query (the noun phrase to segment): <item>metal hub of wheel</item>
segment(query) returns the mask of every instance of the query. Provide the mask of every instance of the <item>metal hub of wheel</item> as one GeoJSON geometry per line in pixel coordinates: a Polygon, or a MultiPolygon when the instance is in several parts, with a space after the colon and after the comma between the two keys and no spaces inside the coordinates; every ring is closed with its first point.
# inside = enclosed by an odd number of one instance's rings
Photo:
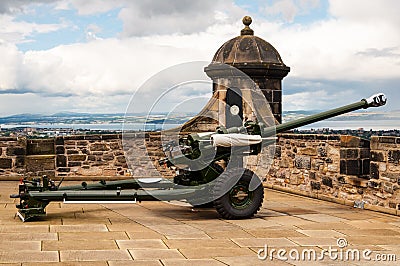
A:
{"type": "Polygon", "coordinates": [[[240,182],[234,186],[230,191],[229,196],[232,206],[236,208],[244,208],[251,202],[253,194],[248,189],[248,184],[244,184],[240,182]]]}

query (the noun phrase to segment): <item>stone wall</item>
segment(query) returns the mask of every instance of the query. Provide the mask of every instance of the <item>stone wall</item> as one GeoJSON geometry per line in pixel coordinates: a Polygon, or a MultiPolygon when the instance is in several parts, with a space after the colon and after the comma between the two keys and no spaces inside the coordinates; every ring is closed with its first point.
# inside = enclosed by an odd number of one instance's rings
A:
{"type": "Polygon", "coordinates": [[[368,184],[370,189],[376,191],[375,195],[369,199],[371,203],[395,209],[400,209],[400,195],[399,191],[400,183],[400,137],[371,137],[371,150],[370,179],[368,184]]]}
{"type": "Polygon", "coordinates": [[[148,176],[159,177],[160,173],[165,177],[173,177],[173,172],[155,163],[162,155],[160,134],[154,132],[148,133],[140,132],[130,134],[128,142],[130,146],[125,148],[125,153],[122,146],[122,134],[84,135],[67,136],[45,139],[7,138],[0,138],[1,155],[0,160],[0,180],[17,180],[24,177],[33,177],[45,175],[57,180],[63,177],[67,180],[80,180],[123,179],[127,176],[143,177],[148,176]],[[128,169],[126,158],[130,161],[133,169],[128,169]]]}
{"type": "Polygon", "coordinates": [[[340,175],[340,149],[341,147],[340,136],[303,135],[289,134],[283,134],[278,137],[275,155],[275,159],[268,175],[266,183],[271,185],[290,188],[305,192],[310,191],[328,194],[334,194],[333,186],[344,181],[340,175]]]}
{"type": "MultiPolygon", "coordinates": [[[[392,137],[372,137],[371,142],[354,136],[280,134],[275,147],[247,164],[251,168],[258,163],[256,171],[259,176],[265,179],[265,186],[272,188],[349,205],[400,215],[400,138],[392,137]],[[273,154],[273,161],[268,155],[273,154]],[[270,168],[265,166],[272,164],[270,168]]],[[[163,157],[160,134],[155,132],[147,133],[142,132],[130,134],[128,144],[123,152],[121,134],[67,136],[48,139],[0,138],[0,180],[16,180],[22,177],[47,175],[57,180],[63,177],[69,180],[123,179],[129,176],[141,177],[146,176],[161,176],[169,178],[174,176],[173,172],[157,163],[157,159],[163,157]],[[133,168],[128,170],[127,158],[133,168]]]]}
{"type": "Polygon", "coordinates": [[[400,138],[390,137],[372,137],[371,142],[351,136],[282,134],[278,138],[274,162],[267,177],[266,186],[272,188],[348,205],[395,214],[400,214],[400,194],[398,190],[400,178],[400,138]]]}
{"type": "Polygon", "coordinates": [[[60,177],[65,176],[124,176],[128,175],[127,170],[128,169],[122,147],[122,135],[109,134],[111,135],[83,135],[60,137],[55,138],[55,149],[56,157],[55,161],[56,169],[55,174],[60,177]]]}

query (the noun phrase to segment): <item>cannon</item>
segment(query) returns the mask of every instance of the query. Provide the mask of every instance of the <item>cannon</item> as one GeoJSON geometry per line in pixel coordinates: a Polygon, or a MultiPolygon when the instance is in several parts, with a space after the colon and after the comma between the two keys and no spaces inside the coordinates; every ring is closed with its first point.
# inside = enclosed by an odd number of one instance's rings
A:
{"type": "Polygon", "coordinates": [[[53,201],[60,201],[66,203],[132,203],[155,200],[168,201],[183,201],[195,206],[200,205],[213,205],[218,213],[225,219],[239,219],[250,218],[259,211],[264,198],[264,191],[261,179],[251,170],[243,166],[243,160],[244,156],[257,155],[262,151],[262,145],[274,144],[276,134],[346,113],[365,108],[382,106],[386,104],[386,98],[384,94],[380,93],[357,102],[303,118],[269,127],[260,122],[247,120],[242,126],[227,128],[220,126],[213,132],[199,133],[194,133],[179,137],[178,141],[169,141],[163,148],[166,156],[158,161],[160,165],[174,170],[176,174],[173,180],[162,178],[143,178],[93,183],[89,184],[83,181],[81,185],[67,186],[61,186],[62,180],[57,184],[45,176],[40,178],[24,179],[20,181],[18,194],[10,195],[11,198],[18,198],[19,202],[16,206],[18,215],[23,222],[28,221],[34,218],[46,215],[46,206],[53,201]]]}

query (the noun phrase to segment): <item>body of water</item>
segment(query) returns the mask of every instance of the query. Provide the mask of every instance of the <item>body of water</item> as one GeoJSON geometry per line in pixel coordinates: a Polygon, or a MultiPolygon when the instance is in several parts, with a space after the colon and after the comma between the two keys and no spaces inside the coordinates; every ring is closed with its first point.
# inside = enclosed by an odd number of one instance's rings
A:
{"type": "Polygon", "coordinates": [[[336,130],[355,129],[363,128],[365,130],[389,130],[400,129],[400,120],[367,120],[335,121],[325,120],[301,127],[300,129],[317,129],[328,128],[336,130]]]}
{"type": "Polygon", "coordinates": [[[151,130],[169,129],[180,126],[180,124],[147,124],[145,125],[141,123],[132,123],[123,125],[114,123],[110,124],[105,123],[103,124],[23,124],[19,125],[11,124],[1,124],[1,128],[7,129],[12,128],[23,127],[51,129],[71,129],[76,130],[80,129],[85,130],[107,130],[114,131],[131,130],[137,131],[141,130],[142,131],[146,130],[153,131],[151,130]]]}

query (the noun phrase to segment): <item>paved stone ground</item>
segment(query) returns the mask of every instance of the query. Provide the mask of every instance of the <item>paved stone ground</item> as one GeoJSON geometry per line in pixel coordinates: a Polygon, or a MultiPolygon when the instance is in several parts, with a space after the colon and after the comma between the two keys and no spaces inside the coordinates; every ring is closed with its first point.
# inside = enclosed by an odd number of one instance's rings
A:
{"type": "Polygon", "coordinates": [[[213,209],[194,210],[190,208],[159,202],[145,202],[134,205],[117,204],[101,205],[97,204],[75,205],[51,203],[48,208],[48,215],[40,221],[22,223],[18,218],[14,218],[15,204],[8,195],[17,191],[17,182],[0,182],[0,265],[129,265],[309,265],[398,265],[398,262],[378,262],[373,260],[378,256],[394,254],[400,262],[400,221],[398,217],[364,210],[354,209],[350,207],[288,194],[265,189],[266,198],[262,209],[255,218],[246,220],[221,220],[213,209]],[[302,253],[309,254],[303,250],[314,250],[318,256],[329,247],[343,251],[337,260],[333,259],[336,253],[332,253],[332,260],[327,251],[323,261],[300,260],[302,253]],[[274,250],[286,250],[287,261],[279,260],[276,251],[272,254],[274,259],[259,260],[256,253],[267,245],[267,255],[274,250]],[[346,261],[346,252],[350,249],[358,249],[361,253],[360,261],[346,261]],[[367,249],[372,250],[370,262],[363,259],[362,252],[367,249]],[[337,248],[337,238],[347,241],[348,246],[342,249],[337,248]],[[299,260],[291,259],[296,257],[298,251],[299,260]]]}

